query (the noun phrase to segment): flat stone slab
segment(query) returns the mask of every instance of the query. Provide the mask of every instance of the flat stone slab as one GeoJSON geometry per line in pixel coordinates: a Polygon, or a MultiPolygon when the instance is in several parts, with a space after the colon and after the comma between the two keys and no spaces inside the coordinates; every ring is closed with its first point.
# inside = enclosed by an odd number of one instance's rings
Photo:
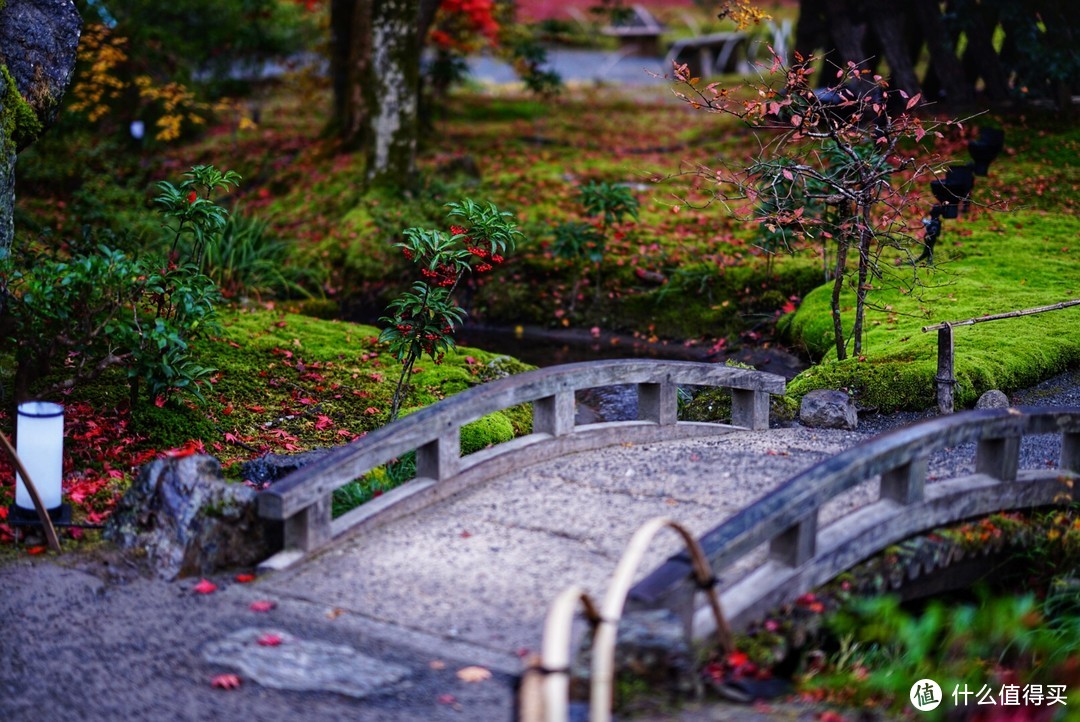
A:
{"type": "Polygon", "coordinates": [[[266,687],[285,690],[334,692],[360,699],[375,693],[382,692],[409,676],[410,672],[407,668],[362,654],[349,646],[316,640],[301,639],[281,630],[261,628],[245,628],[204,646],[202,654],[207,662],[238,669],[247,677],[266,687]],[[269,635],[281,640],[277,645],[261,645],[260,640],[269,635]]]}

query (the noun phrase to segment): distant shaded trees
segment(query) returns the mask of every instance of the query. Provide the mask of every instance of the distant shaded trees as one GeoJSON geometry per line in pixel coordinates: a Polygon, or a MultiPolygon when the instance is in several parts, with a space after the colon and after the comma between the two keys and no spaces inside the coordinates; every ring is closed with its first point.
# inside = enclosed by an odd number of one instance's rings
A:
{"type": "MultiPolygon", "coordinates": [[[[1055,101],[1061,109],[1070,106],[1071,96],[1080,90],[1080,55],[1075,51],[1080,37],[1080,3],[1068,0],[913,0],[903,3],[865,3],[858,0],[801,0],[794,49],[807,58],[817,49],[828,50],[828,60],[841,67],[850,61],[874,67],[884,61],[889,67],[891,86],[914,94],[922,91],[925,98],[964,106],[974,101],[977,92],[992,104],[1036,98],[1055,101]],[[930,60],[920,78],[917,68],[922,57],[930,60]]],[[[830,80],[822,76],[821,85],[830,80]]]]}

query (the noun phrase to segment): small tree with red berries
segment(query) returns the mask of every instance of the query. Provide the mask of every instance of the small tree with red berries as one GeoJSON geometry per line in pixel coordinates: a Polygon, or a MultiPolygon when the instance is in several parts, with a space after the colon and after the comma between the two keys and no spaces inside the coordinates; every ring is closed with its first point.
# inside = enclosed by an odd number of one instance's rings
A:
{"type": "Polygon", "coordinates": [[[409,228],[404,231],[403,240],[395,244],[418,269],[421,277],[406,291],[388,305],[387,315],[379,319],[388,325],[379,337],[381,341],[389,344],[391,352],[403,365],[394,394],[390,418],[395,421],[400,411],[416,361],[426,354],[437,364],[455,346],[454,331],[464,320],[466,313],[454,300],[453,295],[465,274],[483,274],[493,270],[523,237],[509,213],[501,211],[492,203],[480,204],[467,200],[448,203],[449,234],[436,230],[409,228]]]}

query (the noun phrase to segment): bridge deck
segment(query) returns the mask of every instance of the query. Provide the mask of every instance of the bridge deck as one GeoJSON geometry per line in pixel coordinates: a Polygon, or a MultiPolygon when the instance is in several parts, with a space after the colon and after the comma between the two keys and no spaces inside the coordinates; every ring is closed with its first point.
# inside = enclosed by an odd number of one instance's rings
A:
{"type": "MultiPolygon", "coordinates": [[[[537,650],[543,617],[552,598],[570,583],[582,584],[591,592],[602,593],[613,568],[634,530],[649,518],[663,513],[685,523],[694,534],[701,534],[807,467],[867,438],[870,434],[796,428],[734,433],[721,437],[624,446],[577,454],[526,468],[440,503],[389,526],[356,537],[266,581],[269,589],[432,635],[458,640],[500,654],[513,669],[513,655],[522,648],[537,650]]],[[[822,524],[877,498],[876,488],[858,488],[825,507],[822,524]]],[[[930,480],[970,471],[971,452],[958,452],[931,459],[930,480]]],[[[648,570],[679,548],[675,535],[660,538],[641,569],[648,570]]],[[[1025,463],[1045,468],[1045,460],[1036,457],[1025,463]]]]}

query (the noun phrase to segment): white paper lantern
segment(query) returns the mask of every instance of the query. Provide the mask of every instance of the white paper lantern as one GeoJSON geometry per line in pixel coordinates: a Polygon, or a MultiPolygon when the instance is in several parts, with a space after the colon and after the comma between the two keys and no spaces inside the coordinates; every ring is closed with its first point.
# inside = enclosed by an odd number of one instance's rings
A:
{"type": "MultiPolygon", "coordinates": [[[[61,507],[63,454],[63,406],[51,402],[31,401],[18,405],[17,428],[17,452],[38,493],[45,508],[50,510],[61,507]]],[[[33,511],[34,505],[20,475],[16,473],[16,507],[33,511]]]]}

